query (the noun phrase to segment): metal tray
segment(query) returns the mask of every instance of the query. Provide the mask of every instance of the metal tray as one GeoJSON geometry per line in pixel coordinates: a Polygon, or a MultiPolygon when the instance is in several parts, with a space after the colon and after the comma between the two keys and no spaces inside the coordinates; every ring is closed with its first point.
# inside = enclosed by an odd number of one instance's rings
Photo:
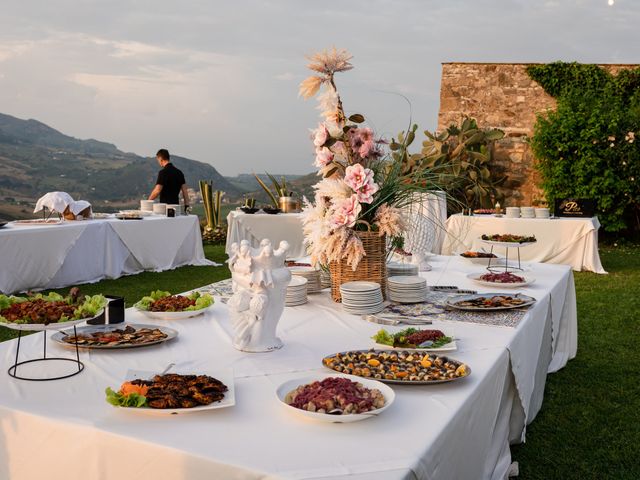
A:
{"type": "Polygon", "coordinates": [[[516,309],[527,307],[532,305],[537,301],[535,298],[525,295],[520,294],[498,293],[482,293],[484,294],[462,295],[447,299],[446,306],[452,308],[464,311],[482,312],[493,311],[498,311],[516,309]],[[518,297],[526,301],[526,303],[515,306],[489,307],[470,307],[458,306],[453,303],[478,298],[490,298],[495,296],[503,296],[518,297]]]}
{"type": "MultiPolygon", "coordinates": [[[[178,336],[178,331],[167,327],[154,325],[140,324],[121,323],[117,324],[93,325],[77,328],[77,335],[99,332],[108,332],[119,329],[123,329],[128,326],[138,329],[145,328],[154,329],[158,329],[167,335],[165,339],[160,339],[150,342],[138,344],[110,345],[88,345],[79,343],[77,347],[87,349],[99,349],[106,350],[127,349],[155,345],[170,341],[178,336]]],[[[71,343],[63,341],[64,336],[73,335],[72,330],[69,333],[59,332],[53,335],[51,339],[59,344],[69,347],[75,348],[75,342],[71,343]]]]}

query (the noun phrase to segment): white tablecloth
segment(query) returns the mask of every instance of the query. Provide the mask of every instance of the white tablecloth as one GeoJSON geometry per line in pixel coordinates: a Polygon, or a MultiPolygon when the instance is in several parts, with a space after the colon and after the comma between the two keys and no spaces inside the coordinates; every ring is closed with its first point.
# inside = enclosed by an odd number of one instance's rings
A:
{"type": "MultiPolygon", "coordinates": [[[[370,337],[380,327],[342,312],[326,293],[310,296],[309,304],[286,309],[278,328],[285,347],[273,353],[245,354],[231,347],[231,327],[225,305],[218,304],[208,316],[173,322],[155,321],[179,330],[179,339],[163,346],[115,352],[81,353],[87,369],[76,377],[51,383],[18,381],[0,371],[0,479],[29,480],[46,475],[48,480],[151,478],[169,478],[173,480],[298,478],[303,479],[485,479],[505,478],[510,462],[509,440],[520,441],[526,424],[534,418],[542,399],[549,362],[559,369],[576,351],[576,315],[572,273],[567,266],[535,265],[532,272],[538,280],[523,292],[539,299],[515,329],[456,322],[435,322],[434,328],[453,329],[460,347],[451,356],[469,364],[473,372],[465,381],[424,387],[394,386],[397,401],[383,415],[354,424],[321,424],[293,415],[277,403],[275,387],[289,379],[326,371],[319,364],[324,355],[348,349],[372,347],[370,337]],[[170,362],[176,362],[176,371],[215,373],[217,368],[232,367],[235,373],[236,405],[227,409],[174,416],[117,410],[104,402],[104,387],[120,385],[128,369],[160,371],[170,362]]],[[[426,274],[429,283],[472,287],[465,274],[472,269],[462,259],[437,257],[432,262],[434,270],[426,274]]],[[[23,355],[36,355],[41,347],[41,334],[23,339],[23,355]]],[[[0,343],[0,357],[7,368],[15,353],[15,341],[0,343]]],[[[127,321],[143,321],[142,317],[129,309],[127,321]]],[[[73,353],[50,345],[51,354],[73,353]]]]}
{"type": "Polygon", "coordinates": [[[70,222],[51,226],[22,226],[11,224],[0,231],[0,292],[9,293],[32,289],[46,289],[93,282],[106,278],[114,278],[147,270],[162,271],[184,265],[208,265],[213,264],[204,258],[198,216],[181,216],[176,218],[158,217],[148,217],[140,221],[126,221],[114,219],[70,222]]]}
{"type": "MultiPolygon", "coordinates": [[[[521,259],[527,261],[570,265],[576,271],[590,271],[602,274],[608,273],[602,267],[598,251],[598,231],[600,224],[597,217],[587,218],[532,219],[497,217],[486,215],[465,216],[458,214],[449,217],[447,221],[447,235],[442,250],[442,255],[450,255],[469,250],[478,250],[483,247],[488,250],[488,246],[482,243],[479,239],[483,234],[502,234],[535,235],[538,243],[520,249],[521,259]]],[[[504,250],[496,246],[498,255],[504,256],[504,250]]],[[[515,249],[508,254],[515,255],[515,249]]]]}
{"type": "Polygon", "coordinates": [[[290,246],[287,257],[293,259],[302,257],[306,255],[306,250],[304,244],[304,236],[302,228],[302,214],[296,213],[271,215],[263,213],[249,214],[239,211],[231,211],[227,218],[228,230],[227,234],[226,251],[229,255],[232,243],[244,240],[249,240],[253,247],[258,247],[261,240],[265,238],[271,240],[272,245],[277,246],[281,241],[286,240],[290,246]]]}

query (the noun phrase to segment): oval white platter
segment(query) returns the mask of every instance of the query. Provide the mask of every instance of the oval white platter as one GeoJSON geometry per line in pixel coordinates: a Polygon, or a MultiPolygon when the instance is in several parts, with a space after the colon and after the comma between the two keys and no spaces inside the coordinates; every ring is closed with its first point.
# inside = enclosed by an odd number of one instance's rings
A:
{"type": "MultiPolygon", "coordinates": [[[[167,327],[162,326],[128,323],[121,323],[117,324],[89,325],[77,329],[77,335],[84,335],[99,332],[107,333],[116,330],[125,328],[128,326],[138,329],[146,328],[151,329],[158,329],[168,336],[162,339],[140,344],[108,345],[90,345],[79,343],[77,348],[90,349],[101,349],[105,350],[126,349],[150,346],[170,341],[178,336],[178,331],[167,327]]],[[[51,339],[56,342],[67,347],[75,348],[75,342],[65,342],[63,337],[73,335],[73,330],[66,332],[61,331],[52,335],[51,339]]]]}
{"type": "Polygon", "coordinates": [[[459,306],[455,303],[478,298],[490,298],[496,296],[516,296],[516,295],[505,293],[486,293],[482,294],[461,295],[450,298],[445,302],[447,306],[458,310],[479,312],[486,311],[494,311],[514,309],[527,307],[533,305],[536,301],[536,299],[527,295],[517,294],[517,296],[526,301],[522,305],[510,306],[488,307],[459,306]]]}
{"type": "Polygon", "coordinates": [[[199,310],[188,311],[174,312],[157,312],[153,311],[143,310],[137,307],[136,306],[136,310],[149,318],[165,320],[179,320],[183,319],[190,318],[203,314],[207,312],[213,308],[215,304],[211,304],[210,306],[199,310]]]}
{"type": "Polygon", "coordinates": [[[19,324],[8,322],[0,322],[0,326],[15,330],[28,331],[60,330],[63,330],[68,328],[85,322],[89,320],[92,320],[100,316],[105,311],[102,309],[94,316],[81,319],[67,321],[65,322],[51,323],[46,325],[42,324],[19,324]]]}
{"type": "MultiPolygon", "coordinates": [[[[234,406],[235,401],[234,377],[232,368],[227,368],[210,372],[204,372],[200,371],[192,374],[201,374],[210,376],[220,381],[226,385],[228,389],[221,401],[206,405],[189,408],[179,408],[161,409],[146,407],[141,408],[114,406],[112,407],[119,410],[128,411],[145,414],[168,415],[174,415],[184,413],[192,413],[210,410],[214,410],[234,406]]],[[[130,381],[135,379],[150,380],[159,372],[128,370],[124,381],[130,381]]],[[[119,389],[119,386],[111,386],[115,390],[119,389]]],[[[189,374],[181,372],[168,372],[172,373],[189,374]]]]}
{"type": "Polygon", "coordinates": [[[480,285],[492,287],[507,288],[521,288],[532,284],[536,280],[529,275],[525,274],[516,273],[515,275],[525,278],[525,282],[511,283],[489,282],[490,281],[481,280],[479,277],[488,273],[489,272],[477,272],[473,273],[469,273],[467,277],[476,283],[480,285]]]}
{"type": "Polygon", "coordinates": [[[324,374],[320,373],[313,376],[299,378],[287,381],[281,384],[276,390],[276,395],[281,405],[289,411],[295,414],[325,423],[351,423],[368,419],[377,416],[391,406],[395,399],[395,392],[388,386],[376,380],[369,379],[350,375],[341,374],[336,372],[335,374],[324,374]],[[356,414],[337,415],[306,411],[289,405],[285,401],[286,395],[300,386],[305,385],[328,378],[336,377],[347,378],[355,382],[362,384],[366,388],[379,390],[385,398],[385,405],[381,408],[364,413],[356,414]]]}

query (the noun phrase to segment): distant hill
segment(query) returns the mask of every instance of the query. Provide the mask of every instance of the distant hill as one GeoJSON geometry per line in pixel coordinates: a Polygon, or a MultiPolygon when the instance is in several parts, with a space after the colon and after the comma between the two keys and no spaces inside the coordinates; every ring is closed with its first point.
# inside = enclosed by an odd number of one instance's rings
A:
{"type": "MultiPolygon", "coordinates": [[[[120,151],[115,145],[92,139],[82,140],[68,136],[36,120],[24,120],[0,113],[0,216],[3,211],[11,212],[9,216],[15,216],[16,204],[29,204],[48,191],[60,190],[70,193],[75,199],[87,199],[98,206],[133,204],[149,193],[154,184],[159,167],[154,158],[146,158],[120,151]]],[[[212,180],[215,188],[225,191],[229,199],[241,197],[241,189],[230,183],[211,165],[182,157],[172,155],[172,162],[184,172],[188,185],[197,190],[199,179],[212,180]]]]}

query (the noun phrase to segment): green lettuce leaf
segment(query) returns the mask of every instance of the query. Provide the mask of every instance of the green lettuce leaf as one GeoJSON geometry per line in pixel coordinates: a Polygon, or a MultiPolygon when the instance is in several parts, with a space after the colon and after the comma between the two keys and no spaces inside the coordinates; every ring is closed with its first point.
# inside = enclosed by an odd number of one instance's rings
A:
{"type": "Polygon", "coordinates": [[[372,337],[376,343],[391,346],[393,346],[394,342],[394,340],[393,336],[383,329],[381,329],[372,337]]]}
{"type": "Polygon", "coordinates": [[[105,391],[106,397],[107,402],[115,406],[128,407],[140,408],[146,406],[146,402],[147,400],[145,396],[136,393],[132,393],[126,396],[107,387],[105,391]]]}
{"type": "Polygon", "coordinates": [[[77,308],[74,313],[73,319],[77,319],[93,317],[97,315],[99,311],[105,307],[107,303],[107,299],[102,295],[95,295],[91,296],[86,296],[84,302],[77,308]]]}
{"type": "Polygon", "coordinates": [[[213,297],[209,293],[201,294],[198,292],[194,292],[188,296],[189,298],[196,301],[195,305],[184,309],[187,311],[194,311],[203,309],[208,307],[214,303],[213,297]]]}
{"type": "Polygon", "coordinates": [[[150,295],[144,297],[136,303],[133,306],[141,310],[149,310],[151,304],[157,300],[171,295],[171,292],[157,290],[150,293],[150,295]]]}

